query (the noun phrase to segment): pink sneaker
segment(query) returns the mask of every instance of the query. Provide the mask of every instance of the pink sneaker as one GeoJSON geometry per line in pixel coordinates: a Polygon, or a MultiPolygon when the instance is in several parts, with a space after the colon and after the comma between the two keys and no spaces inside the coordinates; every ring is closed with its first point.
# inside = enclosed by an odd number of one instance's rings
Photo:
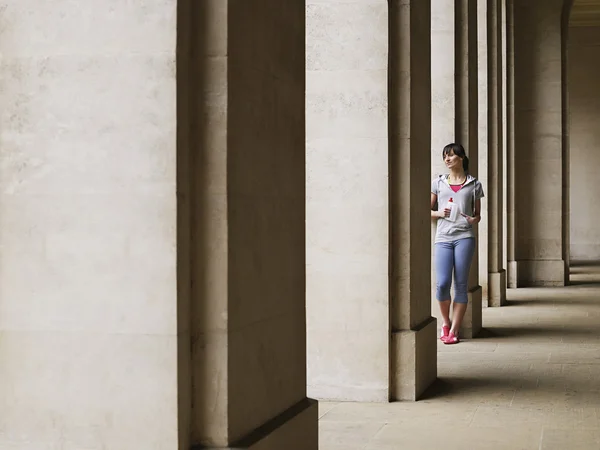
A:
{"type": "Polygon", "coordinates": [[[448,345],[455,344],[459,343],[460,341],[457,335],[456,336],[453,332],[449,332],[448,336],[441,338],[443,343],[448,345]]]}
{"type": "Polygon", "coordinates": [[[441,329],[441,333],[440,340],[443,342],[445,338],[447,338],[449,334],[450,330],[450,326],[443,325],[441,329]]]}

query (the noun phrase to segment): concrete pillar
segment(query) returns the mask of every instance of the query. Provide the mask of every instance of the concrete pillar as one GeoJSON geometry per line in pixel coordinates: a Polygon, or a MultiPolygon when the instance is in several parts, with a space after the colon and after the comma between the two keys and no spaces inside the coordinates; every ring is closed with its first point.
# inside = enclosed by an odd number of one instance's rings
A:
{"type": "Polygon", "coordinates": [[[455,79],[457,50],[455,44],[455,0],[436,0],[431,3],[431,60],[432,84],[431,88],[432,94],[432,125],[431,129],[432,137],[432,177],[444,173],[446,169],[442,157],[442,148],[455,138],[456,106],[456,94],[455,79]]]}
{"type": "Polygon", "coordinates": [[[572,224],[570,232],[570,254],[574,261],[591,263],[600,260],[600,230],[598,226],[600,213],[592,204],[600,191],[600,179],[597,175],[597,170],[600,164],[600,155],[595,144],[600,141],[600,128],[598,124],[600,120],[600,93],[597,87],[597,74],[600,67],[600,26],[572,26],[569,30],[568,55],[568,105],[570,120],[569,146],[570,160],[570,200],[572,224]]]}
{"type": "MultiPolygon", "coordinates": [[[[488,23],[487,19],[488,11],[487,1],[481,1],[477,3],[478,56],[478,148],[481,149],[478,160],[479,180],[485,189],[486,197],[489,183],[488,178],[488,23]]],[[[484,307],[488,306],[488,234],[489,211],[487,198],[481,202],[481,220],[478,226],[479,234],[478,242],[479,260],[479,283],[482,288],[482,303],[484,307]]]]}
{"type": "MultiPolygon", "coordinates": [[[[470,173],[477,178],[478,172],[478,128],[477,41],[477,5],[475,0],[442,0],[432,2],[432,177],[446,171],[441,158],[441,152],[444,145],[452,141],[460,142],[465,148],[471,162],[470,173]]],[[[477,253],[473,260],[469,281],[469,306],[466,313],[461,332],[462,337],[469,338],[477,335],[481,329],[482,291],[478,281],[479,259],[477,253]]],[[[432,301],[436,317],[439,313],[435,297],[432,301]]]]}
{"type": "Polygon", "coordinates": [[[561,90],[562,114],[562,159],[563,165],[562,196],[563,200],[562,211],[563,226],[562,227],[562,255],[564,262],[564,281],[567,285],[570,279],[571,241],[570,237],[571,233],[571,211],[570,194],[571,180],[570,133],[569,95],[568,80],[568,47],[570,15],[574,0],[565,0],[562,8],[561,17],[561,77],[562,85],[561,90]]]}
{"type": "Polygon", "coordinates": [[[502,53],[501,49],[502,39],[502,9],[501,0],[487,0],[487,22],[488,74],[488,106],[487,110],[488,126],[488,145],[487,152],[488,170],[487,199],[489,216],[488,221],[488,306],[495,307],[506,305],[506,272],[503,267],[503,217],[504,213],[503,202],[503,168],[502,119],[503,115],[502,78],[502,53]]]}
{"type": "Polygon", "coordinates": [[[506,238],[507,256],[507,288],[517,288],[517,264],[515,258],[515,189],[516,185],[515,174],[515,142],[514,129],[515,125],[514,121],[515,117],[514,92],[514,65],[515,61],[514,34],[514,4],[515,0],[506,0],[506,78],[506,84],[507,88],[506,101],[506,149],[507,153],[506,164],[507,171],[506,176],[507,193],[506,200],[507,234],[506,238]]]}
{"type": "MultiPolygon", "coordinates": [[[[508,106],[508,47],[507,49],[508,39],[507,31],[508,0],[501,0],[501,9],[502,13],[501,22],[501,43],[502,73],[502,137],[502,163],[503,167],[502,188],[503,207],[502,230],[502,267],[506,269],[508,268],[508,204],[508,106]]],[[[508,285],[508,273],[506,273],[505,280],[505,290],[508,285]]]]}
{"type": "Polygon", "coordinates": [[[308,393],[322,399],[362,401],[416,400],[436,377],[436,330],[429,306],[430,284],[421,274],[430,268],[430,258],[421,251],[430,243],[418,232],[429,222],[429,210],[425,196],[429,188],[429,154],[421,150],[430,146],[430,1],[358,0],[348,2],[311,0],[307,5],[307,304],[308,330],[308,393]]]}
{"type": "MultiPolygon", "coordinates": [[[[470,173],[474,176],[478,177],[478,148],[477,125],[478,114],[477,51],[477,0],[456,0],[456,47],[458,52],[456,63],[457,114],[456,129],[456,140],[464,145],[471,161],[470,173]]],[[[466,313],[461,334],[464,338],[475,337],[482,328],[482,292],[478,280],[478,266],[479,256],[477,251],[473,258],[469,280],[469,306],[466,313]]],[[[476,226],[475,233],[477,239],[478,231],[476,226]]]]}
{"type": "Polygon", "coordinates": [[[430,188],[430,180],[422,175],[429,173],[431,162],[430,153],[422,150],[431,146],[431,125],[430,0],[392,0],[390,4],[390,55],[389,128],[390,137],[389,156],[390,190],[390,284],[392,339],[391,356],[391,398],[402,400],[416,400],[437,377],[437,344],[436,321],[431,315],[430,298],[430,279],[422,275],[430,269],[431,261],[428,253],[421,250],[429,247],[429,235],[421,232],[430,222],[430,208],[423,198],[430,188]]]}
{"type": "Polygon", "coordinates": [[[180,88],[181,97],[188,96],[187,139],[181,138],[188,150],[180,153],[189,170],[181,183],[180,196],[189,209],[189,243],[190,247],[189,309],[179,317],[189,321],[191,348],[190,440],[193,448],[280,449],[317,449],[317,404],[306,397],[305,262],[305,170],[304,97],[305,75],[304,51],[305,33],[305,10],[303,2],[280,3],[276,0],[234,2],[212,1],[178,2],[188,10],[180,16],[180,32],[190,35],[189,49],[180,43],[180,59],[187,58],[189,71],[180,88]]]}
{"type": "Polygon", "coordinates": [[[177,261],[176,120],[176,0],[142,4],[138,2],[86,2],[75,7],[72,2],[4,2],[0,40],[2,90],[0,189],[0,362],[0,448],[14,450],[107,448],[114,449],[157,448],[179,449],[178,343],[185,331],[178,322],[177,261]]]}
{"type": "MultiPolygon", "coordinates": [[[[431,179],[447,171],[442,158],[442,150],[445,145],[454,140],[455,135],[454,126],[456,114],[455,101],[455,49],[454,0],[436,0],[431,3],[431,70],[432,114],[431,135],[432,139],[431,148],[431,179]]],[[[442,323],[438,302],[436,298],[436,276],[433,260],[435,253],[434,242],[436,230],[436,222],[432,220],[431,231],[431,283],[432,287],[431,302],[432,315],[437,318],[438,330],[442,323]]]]}
{"type": "Polygon", "coordinates": [[[306,40],[307,182],[307,249],[306,286],[307,309],[308,391],[310,396],[322,399],[387,402],[391,396],[390,354],[389,229],[390,202],[389,195],[388,91],[389,19],[387,0],[359,0],[340,2],[336,0],[308,0],[306,6],[307,36],[306,40]]]}
{"type": "Polygon", "coordinates": [[[562,286],[565,281],[565,262],[563,252],[563,193],[562,90],[562,47],[561,24],[563,0],[515,0],[514,20],[515,54],[514,130],[515,134],[515,224],[514,235],[516,280],[518,286],[562,286]]]}

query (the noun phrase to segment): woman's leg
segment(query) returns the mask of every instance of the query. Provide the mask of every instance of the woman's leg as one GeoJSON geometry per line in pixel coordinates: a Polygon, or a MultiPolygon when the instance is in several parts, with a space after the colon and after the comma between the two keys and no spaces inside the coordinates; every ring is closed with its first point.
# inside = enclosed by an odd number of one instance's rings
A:
{"type": "Polygon", "coordinates": [[[475,249],[475,238],[458,239],[454,244],[454,273],[455,281],[454,290],[453,321],[451,331],[457,337],[467,308],[468,300],[468,279],[471,263],[475,249]]]}
{"type": "Polygon", "coordinates": [[[450,319],[449,317],[451,300],[450,291],[452,280],[452,273],[454,262],[454,251],[452,243],[436,243],[434,256],[436,277],[436,297],[440,306],[440,310],[443,320],[443,326],[450,326],[450,319]]]}

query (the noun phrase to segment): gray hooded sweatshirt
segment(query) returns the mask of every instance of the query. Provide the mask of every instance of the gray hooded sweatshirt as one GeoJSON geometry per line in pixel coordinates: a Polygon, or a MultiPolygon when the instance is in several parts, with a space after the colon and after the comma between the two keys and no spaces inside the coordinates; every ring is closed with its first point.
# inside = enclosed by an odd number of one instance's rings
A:
{"type": "Polygon", "coordinates": [[[438,206],[438,210],[441,211],[445,208],[450,198],[452,198],[454,203],[459,209],[459,215],[455,223],[445,218],[439,218],[437,222],[437,230],[435,239],[435,243],[442,242],[450,242],[466,238],[475,238],[474,229],[460,213],[472,216],[474,212],[475,200],[483,198],[484,194],[481,183],[474,176],[468,175],[465,183],[458,192],[454,192],[450,186],[448,179],[449,174],[443,174],[432,180],[431,192],[437,196],[438,206]]]}

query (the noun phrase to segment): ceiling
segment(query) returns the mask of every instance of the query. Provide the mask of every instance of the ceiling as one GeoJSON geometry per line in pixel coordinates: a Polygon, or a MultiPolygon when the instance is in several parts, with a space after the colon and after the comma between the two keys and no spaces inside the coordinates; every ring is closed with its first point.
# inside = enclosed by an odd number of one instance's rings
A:
{"type": "Polygon", "coordinates": [[[574,0],[570,17],[570,26],[600,26],[600,0],[574,0]]]}

